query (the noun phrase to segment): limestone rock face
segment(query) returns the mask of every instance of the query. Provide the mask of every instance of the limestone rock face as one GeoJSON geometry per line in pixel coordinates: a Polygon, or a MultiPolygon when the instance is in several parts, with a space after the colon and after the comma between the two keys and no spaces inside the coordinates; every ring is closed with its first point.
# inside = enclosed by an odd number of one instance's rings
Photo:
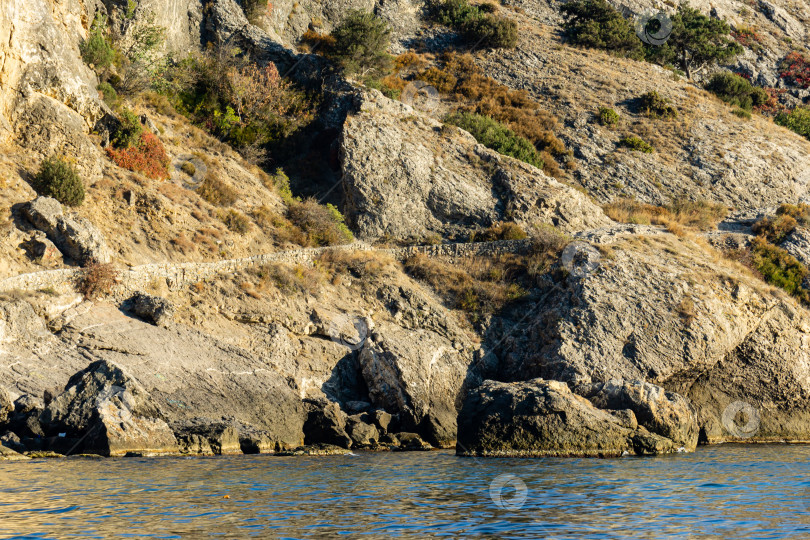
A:
{"type": "Polygon", "coordinates": [[[373,404],[391,413],[398,413],[406,430],[414,430],[418,427],[434,446],[445,447],[452,446],[455,440],[457,408],[470,361],[469,352],[455,349],[452,343],[437,333],[422,329],[407,330],[393,326],[381,325],[377,330],[374,338],[367,341],[359,355],[360,366],[373,404]]]}
{"type": "Polygon", "coordinates": [[[375,90],[358,97],[357,113],[346,118],[340,143],[348,216],[360,237],[373,239],[385,235],[395,238],[423,238],[433,232],[447,237],[468,235],[471,230],[506,218],[525,223],[549,223],[568,231],[606,226],[611,223],[602,210],[581,193],[547,176],[540,170],[492,151],[478,144],[470,134],[456,128],[449,128],[401,103],[390,100],[375,90]]]}
{"type": "MultiPolygon", "coordinates": [[[[694,409],[703,440],[718,442],[736,440],[770,441],[777,440],[810,440],[810,350],[807,345],[810,315],[792,299],[772,289],[697,244],[667,235],[623,240],[610,246],[611,252],[594,271],[580,277],[569,276],[563,284],[552,289],[543,305],[523,306],[514,320],[524,320],[512,327],[496,353],[500,365],[487,377],[516,382],[536,377],[570,382],[575,388],[592,383],[604,383],[605,396],[597,398],[612,407],[615,393],[622,407],[634,408],[642,425],[665,427],[671,419],[687,415],[685,405],[665,394],[639,409],[636,402],[641,395],[653,396],[641,385],[624,383],[614,389],[611,380],[646,381],[687,398],[694,409]],[[735,418],[735,411],[748,411],[747,419],[735,418]]],[[[692,428],[664,431],[680,441],[692,440],[692,428]]]]}
{"type": "Polygon", "coordinates": [[[540,379],[518,383],[506,383],[487,381],[469,394],[459,415],[459,434],[457,453],[464,455],[505,456],[620,456],[624,454],[651,455],[678,451],[678,445],[671,440],[639,427],[631,411],[618,412],[599,409],[586,399],[573,393],[565,383],[540,379]]]}
{"type": "Polygon", "coordinates": [[[78,453],[98,453],[109,456],[120,456],[130,452],[157,453],[177,452],[177,443],[157,404],[142,386],[119,366],[107,361],[98,361],[72,377],[68,383],[66,390],[48,405],[40,418],[48,433],[66,432],[69,437],[79,439],[76,443],[78,453]]]}
{"type": "Polygon", "coordinates": [[[14,413],[14,403],[8,391],[4,388],[0,386],[0,425],[6,422],[13,411],[14,413]]]}
{"type": "Polygon", "coordinates": [[[612,380],[605,383],[596,384],[585,390],[578,390],[579,394],[585,397],[600,409],[631,410],[639,423],[650,431],[670,439],[676,444],[688,450],[694,450],[698,441],[698,428],[696,416],[690,404],[684,397],[647,382],[635,381],[629,382],[612,380]]]}
{"type": "Polygon", "coordinates": [[[82,61],[78,47],[80,40],[86,37],[88,29],[101,3],[96,0],[1,0],[0,6],[0,141],[16,138],[17,142],[45,157],[55,153],[73,157],[82,175],[91,180],[100,177],[100,152],[87,138],[88,132],[108,109],[98,95],[96,75],[82,61]]]}
{"type": "Polygon", "coordinates": [[[74,215],[65,213],[61,204],[54,199],[47,197],[39,197],[24,206],[22,211],[31,224],[46,234],[49,239],[67,256],[81,264],[86,264],[92,260],[102,263],[108,263],[111,259],[111,252],[102,233],[87,219],[74,215]]]}

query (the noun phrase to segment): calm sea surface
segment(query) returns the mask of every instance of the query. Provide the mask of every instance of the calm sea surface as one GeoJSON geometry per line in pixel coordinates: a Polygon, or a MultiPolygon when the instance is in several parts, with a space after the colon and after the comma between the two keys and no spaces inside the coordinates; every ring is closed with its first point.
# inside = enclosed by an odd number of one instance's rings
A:
{"type": "Polygon", "coordinates": [[[348,538],[435,537],[458,538],[726,538],[810,538],[810,446],[769,446],[702,447],[694,454],[645,459],[461,459],[448,452],[406,453],[361,453],[355,456],[299,458],[260,456],[89,460],[79,458],[0,463],[0,538],[348,538]]]}

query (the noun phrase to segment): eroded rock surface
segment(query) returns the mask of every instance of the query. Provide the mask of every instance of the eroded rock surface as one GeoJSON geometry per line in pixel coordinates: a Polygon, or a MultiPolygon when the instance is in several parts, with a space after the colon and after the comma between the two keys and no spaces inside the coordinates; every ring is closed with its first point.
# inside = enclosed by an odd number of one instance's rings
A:
{"type": "Polygon", "coordinates": [[[506,383],[486,381],[468,395],[459,417],[459,436],[457,452],[463,455],[498,456],[617,456],[628,454],[649,455],[676,452],[679,447],[674,441],[640,427],[632,411],[601,410],[586,399],[573,393],[564,382],[535,379],[519,383],[506,383]]]}
{"type": "Polygon", "coordinates": [[[611,222],[598,206],[582,193],[545,175],[542,171],[479,145],[471,135],[457,128],[447,127],[401,103],[390,100],[375,90],[358,97],[358,112],[348,117],[344,125],[340,148],[347,202],[347,214],[360,237],[372,239],[384,236],[400,239],[423,239],[432,233],[448,237],[465,237],[478,227],[485,227],[508,217],[523,224],[546,223],[571,231],[608,226],[611,222]]]}

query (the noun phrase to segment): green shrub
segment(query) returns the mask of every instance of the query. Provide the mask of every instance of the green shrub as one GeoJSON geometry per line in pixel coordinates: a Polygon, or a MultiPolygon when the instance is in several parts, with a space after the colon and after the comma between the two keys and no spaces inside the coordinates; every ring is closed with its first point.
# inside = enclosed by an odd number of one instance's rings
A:
{"type": "Polygon", "coordinates": [[[653,118],[671,119],[677,117],[677,109],[668,102],[670,101],[662,97],[655,91],[651,91],[641,96],[639,101],[641,109],[646,116],[653,118]]]}
{"type": "Polygon", "coordinates": [[[112,145],[116,148],[129,148],[135,146],[139,141],[143,132],[143,127],[138,116],[129,109],[124,109],[121,114],[120,123],[113,135],[111,139],[112,145]]]}
{"type": "Polygon", "coordinates": [[[636,136],[624,136],[619,142],[619,146],[628,148],[628,149],[645,153],[651,153],[655,150],[651,145],[640,138],[636,136]]]}
{"type": "Polygon", "coordinates": [[[392,59],[387,50],[390,44],[391,29],[386,21],[373,14],[359,10],[351,10],[331,34],[335,41],[329,53],[331,57],[336,59],[347,73],[351,75],[374,76],[382,75],[390,71],[392,64],[392,59]]]}
{"type": "Polygon", "coordinates": [[[115,89],[107,82],[101,82],[97,87],[97,89],[100,93],[103,99],[109,106],[114,107],[118,104],[118,95],[115,89]]]}
{"type": "Polygon", "coordinates": [[[43,161],[37,174],[33,180],[32,186],[38,195],[51,197],[66,205],[73,206],[81,205],[85,197],[85,191],[83,183],[74,167],[68,163],[54,156],[43,161]]]}
{"type": "Polygon", "coordinates": [[[461,29],[467,40],[475,43],[482,47],[501,48],[515,48],[517,44],[518,38],[517,26],[515,22],[509,19],[487,14],[479,18],[468,21],[461,29]]]}
{"type": "Polygon", "coordinates": [[[614,126],[618,124],[620,117],[618,113],[614,110],[610,108],[606,107],[600,107],[597,114],[597,118],[600,124],[604,126],[614,126]]]}
{"type": "Polygon", "coordinates": [[[566,35],[571,43],[582,46],[606,50],[621,55],[636,58],[642,57],[642,43],[638,38],[631,23],[618,11],[605,0],[575,0],[563,4],[561,8],[565,20],[563,26],[566,35]]]}
{"type": "Polygon", "coordinates": [[[288,217],[292,223],[306,232],[308,245],[315,246],[325,246],[345,244],[353,241],[353,235],[344,222],[344,218],[337,208],[330,204],[322,206],[314,199],[310,198],[300,202],[294,200],[288,208],[288,217]]]}
{"type": "Polygon", "coordinates": [[[87,39],[82,41],[79,46],[80,51],[83,61],[87,64],[93,66],[96,71],[105,70],[111,66],[116,55],[115,51],[108,41],[105,35],[106,31],[106,18],[102,16],[97,15],[92,25],[87,39]]]}
{"type": "Polygon", "coordinates": [[[473,6],[466,0],[435,0],[430,3],[428,8],[431,18],[439,23],[457,30],[470,42],[474,43],[478,46],[498,48],[514,48],[517,43],[517,26],[514,21],[493,15],[494,6],[486,4],[482,6],[473,6]]]}
{"type": "Polygon", "coordinates": [[[752,118],[752,115],[750,111],[745,109],[737,108],[732,111],[732,114],[739,117],[740,118],[745,119],[747,120],[752,118]]]}
{"type": "Polygon", "coordinates": [[[471,133],[479,143],[500,153],[513,157],[542,169],[544,164],[543,160],[534,145],[525,138],[518,135],[504,125],[488,117],[472,113],[454,113],[445,118],[445,122],[463,129],[471,133]]]}
{"type": "Polygon", "coordinates": [[[809,139],[810,139],[810,108],[798,107],[791,111],[779,113],[774,119],[777,124],[786,127],[799,134],[809,139]]]}
{"type": "Polygon", "coordinates": [[[730,72],[720,72],[713,75],[706,85],[706,89],[718,96],[723,101],[744,110],[749,111],[755,106],[759,106],[767,102],[769,96],[763,88],[753,86],[748,80],[740,76],[730,72]]]}
{"type": "Polygon", "coordinates": [[[769,243],[763,237],[758,237],[753,240],[751,249],[753,258],[753,264],[767,282],[781,288],[805,302],[810,301],[810,295],[802,285],[809,272],[806,267],[786,251],[769,243]]]}

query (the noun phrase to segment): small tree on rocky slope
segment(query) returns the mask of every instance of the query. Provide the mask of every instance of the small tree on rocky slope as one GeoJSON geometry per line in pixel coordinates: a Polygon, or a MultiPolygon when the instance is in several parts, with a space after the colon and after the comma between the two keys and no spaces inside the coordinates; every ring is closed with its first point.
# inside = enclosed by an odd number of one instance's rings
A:
{"type": "Polygon", "coordinates": [[[371,13],[353,9],[340,24],[335,28],[331,34],[335,41],[330,53],[341,65],[349,75],[378,76],[387,73],[390,69],[393,60],[387,51],[390,44],[390,27],[385,21],[371,13]]]}
{"type": "Polygon", "coordinates": [[[704,15],[684,1],[672,17],[672,32],[670,37],[662,47],[647,47],[647,57],[662,64],[674,64],[686,72],[688,79],[711,64],[728,60],[742,52],[742,47],[731,38],[729,25],[725,21],[704,15]]]}

